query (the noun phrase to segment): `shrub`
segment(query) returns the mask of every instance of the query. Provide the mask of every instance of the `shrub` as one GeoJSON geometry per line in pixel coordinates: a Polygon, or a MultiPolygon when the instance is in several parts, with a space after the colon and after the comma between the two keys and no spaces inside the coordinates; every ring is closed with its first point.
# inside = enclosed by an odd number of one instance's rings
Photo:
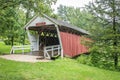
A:
{"type": "Polygon", "coordinates": [[[4,40],[4,43],[7,45],[11,45],[11,41],[9,40],[4,40]]]}
{"type": "Polygon", "coordinates": [[[112,53],[112,51],[111,47],[107,46],[100,47],[96,46],[95,46],[91,48],[90,49],[90,54],[88,55],[83,54],[77,58],[77,61],[80,63],[89,65],[101,68],[106,69],[112,70],[116,70],[114,66],[114,61],[112,53]]]}
{"type": "Polygon", "coordinates": [[[84,64],[91,65],[90,60],[90,55],[82,54],[77,58],[77,60],[78,62],[84,64]]]}
{"type": "Polygon", "coordinates": [[[112,46],[104,45],[105,46],[100,47],[102,46],[94,46],[90,49],[91,55],[90,53],[91,57],[91,60],[90,61],[92,65],[97,67],[111,70],[115,70],[114,63],[114,59],[113,54],[114,52],[112,51],[114,51],[112,46]]]}

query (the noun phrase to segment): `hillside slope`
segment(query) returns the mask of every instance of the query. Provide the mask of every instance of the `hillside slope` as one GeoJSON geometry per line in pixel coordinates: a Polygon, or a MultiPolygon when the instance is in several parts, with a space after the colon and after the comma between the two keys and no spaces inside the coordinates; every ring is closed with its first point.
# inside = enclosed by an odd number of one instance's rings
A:
{"type": "Polygon", "coordinates": [[[79,64],[75,61],[71,59],[58,59],[55,61],[42,63],[42,62],[35,63],[31,63],[19,62],[13,61],[2,59],[0,57],[0,80],[120,80],[120,72],[109,71],[107,70],[100,69],[93,67],[88,66],[81,64],[79,64]]]}

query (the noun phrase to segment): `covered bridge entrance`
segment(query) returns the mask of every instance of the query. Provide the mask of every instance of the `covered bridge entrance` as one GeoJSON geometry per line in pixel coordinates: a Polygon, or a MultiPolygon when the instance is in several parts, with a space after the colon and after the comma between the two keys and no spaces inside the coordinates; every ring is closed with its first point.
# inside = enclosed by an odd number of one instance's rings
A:
{"type": "Polygon", "coordinates": [[[31,44],[31,48],[32,52],[37,52],[35,51],[40,52],[38,53],[42,55],[46,58],[51,58],[52,56],[61,55],[61,57],[66,56],[73,57],[78,55],[82,53],[86,53],[87,52],[87,48],[82,44],[81,45],[81,40],[83,35],[87,35],[90,34],[86,31],[75,26],[73,26],[65,22],[51,18],[45,15],[42,16],[44,17],[36,16],[30,21],[25,25],[25,29],[27,30],[27,35],[28,33],[29,40],[31,44]]]}

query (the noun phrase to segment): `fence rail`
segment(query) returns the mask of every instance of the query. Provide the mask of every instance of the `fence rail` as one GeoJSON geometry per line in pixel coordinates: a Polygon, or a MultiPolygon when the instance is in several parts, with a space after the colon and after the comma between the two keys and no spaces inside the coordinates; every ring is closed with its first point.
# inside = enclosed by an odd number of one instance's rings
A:
{"type": "Polygon", "coordinates": [[[24,50],[29,49],[31,49],[31,46],[29,45],[22,45],[18,46],[13,46],[11,49],[10,54],[14,53],[12,54],[14,54],[16,50],[22,50],[23,55],[24,54],[24,50]]]}
{"type": "Polygon", "coordinates": [[[50,59],[51,58],[49,53],[47,52],[51,52],[51,54],[52,58],[54,55],[54,51],[57,51],[58,55],[60,55],[61,47],[60,45],[54,45],[52,46],[48,46],[44,47],[44,56],[45,58],[49,58],[50,59]]]}

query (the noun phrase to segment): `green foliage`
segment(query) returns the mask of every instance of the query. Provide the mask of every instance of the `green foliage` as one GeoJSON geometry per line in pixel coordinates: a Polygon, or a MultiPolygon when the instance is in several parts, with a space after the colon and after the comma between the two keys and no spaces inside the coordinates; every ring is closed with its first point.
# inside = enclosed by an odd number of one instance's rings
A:
{"type": "Polygon", "coordinates": [[[96,46],[92,48],[91,49],[91,53],[92,51],[91,56],[91,63],[96,66],[99,65],[99,61],[101,58],[101,54],[97,51],[100,49],[96,46]]]}
{"type": "Polygon", "coordinates": [[[4,43],[7,45],[11,45],[11,41],[9,40],[4,40],[4,43]]]}
{"type": "MultiPolygon", "coordinates": [[[[110,54],[111,51],[112,53],[112,47],[107,46],[109,47],[106,46],[101,48],[102,47],[96,46],[92,46],[94,47],[90,48],[90,54],[89,55],[83,54],[80,55],[76,60],[80,63],[88,65],[97,67],[111,70],[116,70],[114,67],[114,59],[112,54],[110,54]],[[108,54],[109,51],[109,55],[108,54]]],[[[119,71],[119,67],[117,70],[119,71]]]]}
{"type": "Polygon", "coordinates": [[[119,21],[118,21],[120,17],[119,15],[120,11],[119,13],[120,3],[118,1],[114,0],[95,0],[95,2],[94,3],[90,3],[87,7],[87,10],[93,15],[93,19],[91,19],[91,23],[93,23],[93,26],[91,28],[91,35],[92,33],[91,37],[94,42],[91,45],[91,61],[93,64],[93,65],[106,68],[108,69],[112,69],[116,68],[117,69],[119,61],[120,51],[120,34],[119,29],[120,29],[119,25],[119,21]]]}
{"type": "Polygon", "coordinates": [[[109,46],[103,47],[93,46],[95,47],[93,47],[90,49],[91,53],[90,57],[91,55],[91,61],[92,65],[102,68],[114,70],[114,63],[113,58],[111,53],[110,55],[111,49],[109,46]],[[109,56],[108,54],[109,52],[109,56]]]}
{"type": "Polygon", "coordinates": [[[0,38],[2,38],[5,42],[7,44],[11,44],[12,47],[14,43],[14,42],[18,42],[23,44],[27,44],[24,42],[27,40],[26,35],[26,33],[23,27],[34,15],[42,13],[45,13],[49,15],[53,15],[51,7],[52,4],[56,2],[56,0],[11,0],[7,1],[5,0],[1,0],[0,3],[1,7],[0,5],[0,25],[1,23],[0,28],[0,38]]]}
{"type": "Polygon", "coordinates": [[[90,29],[90,25],[91,23],[87,20],[92,17],[87,11],[83,10],[80,8],[69,7],[61,5],[58,7],[58,14],[59,18],[74,25],[84,29],[89,30],[90,29]]]}
{"type": "Polygon", "coordinates": [[[91,61],[91,56],[84,54],[82,54],[76,59],[79,63],[84,64],[91,65],[90,59],[91,61]]]}
{"type": "Polygon", "coordinates": [[[103,32],[106,31],[108,33],[106,30],[102,30],[102,31],[99,29],[99,31],[97,31],[97,33],[93,36],[92,37],[92,38],[94,41],[91,45],[90,51],[91,55],[91,62],[93,65],[101,68],[110,69],[114,70],[115,66],[114,68],[114,53],[118,52],[119,54],[120,52],[120,47],[118,46],[117,45],[115,49],[112,43],[114,41],[110,39],[112,39],[111,35],[112,37],[112,34],[111,33],[107,34],[103,33],[105,34],[101,33],[101,35],[100,32],[101,32],[104,31],[103,32]],[[98,36],[95,36],[96,35],[98,36]]]}
{"type": "Polygon", "coordinates": [[[17,40],[18,36],[18,30],[20,27],[19,23],[18,22],[18,14],[16,12],[16,8],[10,7],[6,8],[5,10],[1,10],[5,13],[2,14],[2,17],[6,18],[2,21],[1,22],[1,26],[0,24],[1,28],[1,31],[0,29],[1,35],[5,40],[5,41],[8,40],[9,42],[8,43],[12,45],[14,41],[15,37],[17,40]]]}

